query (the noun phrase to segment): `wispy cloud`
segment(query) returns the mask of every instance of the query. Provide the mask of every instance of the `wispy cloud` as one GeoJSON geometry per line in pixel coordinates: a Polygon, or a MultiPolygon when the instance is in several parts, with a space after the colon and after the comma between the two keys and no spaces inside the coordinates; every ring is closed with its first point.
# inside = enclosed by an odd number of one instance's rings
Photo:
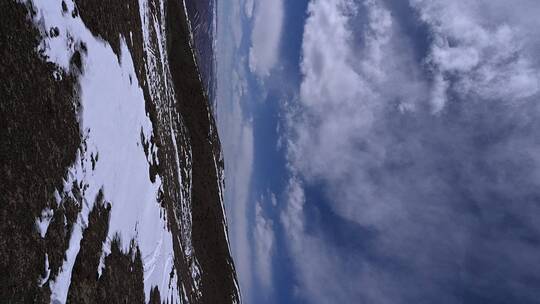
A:
{"type": "MultiPolygon", "coordinates": [[[[433,42],[427,62],[437,75],[438,79],[445,78],[449,79],[458,74],[458,79],[449,86],[449,80],[436,82],[433,90],[442,91],[452,89],[461,95],[474,98],[503,99],[508,102],[516,101],[537,94],[540,88],[538,71],[527,56],[525,41],[530,40],[529,33],[522,31],[517,20],[507,19],[513,17],[501,15],[504,11],[500,11],[498,16],[483,16],[484,9],[494,5],[487,1],[472,2],[468,1],[456,1],[444,2],[428,0],[414,0],[410,3],[418,10],[421,20],[429,26],[433,35],[433,42]],[[449,88],[444,89],[440,86],[449,88]]],[[[522,3],[507,9],[514,10],[524,7],[522,3]]],[[[440,110],[444,103],[440,102],[435,105],[435,110],[440,110]]],[[[528,4],[525,8],[535,8],[528,4]]]]}
{"type": "Polygon", "coordinates": [[[247,18],[252,18],[253,14],[254,6],[254,0],[245,0],[244,8],[244,12],[247,18]]]}
{"type": "Polygon", "coordinates": [[[412,33],[395,18],[399,13],[382,1],[313,0],[309,6],[302,49],[302,82],[296,111],[289,113],[287,146],[292,178],[289,185],[287,205],[281,216],[297,273],[298,295],[313,303],[343,302],[394,303],[457,303],[476,300],[532,303],[540,294],[533,282],[540,282],[540,262],[540,224],[532,219],[540,214],[540,159],[537,155],[540,147],[535,131],[540,127],[539,60],[533,55],[540,50],[538,29],[532,38],[530,25],[536,22],[527,10],[540,11],[540,6],[529,1],[513,4],[500,1],[410,1],[412,23],[427,29],[425,36],[412,33]],[[320,208],[307,199],[306,191],[315,185],[322,189],[324,200],[339,222],[348,228],[339,231],[344,244],[335,240],[336,232],[317,228],[321,223],[305,216],[308,208],[320,208]],[[428,45],[427,53],[418,61],[413,47],[421,42],[428,45]]]}
{"type": "Polygon", "coordinates": [[[273,277],[272,272],[272,253],[275,240],[274,237],[274,232],[273,221],[265,216],[263,213],[262,202],[256,202],[255,211],[255,223],[254,238],[256,254],[255,265],[256,263],[258,279],[267,294],[272,288],[272,281],[273,277]]]}
{"type": "MultiPolygon", "coordinates": [[[[249,53],[249,65],[251,72],[260,77],[266,77],[275,66],[277,64],[280,50],[280,39],[283,25],[284,11],[283,0],[262,0],[255,3],[254,10],[254,23],[251,35],[251,47],[249,53]]],[[[248,4],[246,4],[246,11],[248,11],[248,4]]]]}

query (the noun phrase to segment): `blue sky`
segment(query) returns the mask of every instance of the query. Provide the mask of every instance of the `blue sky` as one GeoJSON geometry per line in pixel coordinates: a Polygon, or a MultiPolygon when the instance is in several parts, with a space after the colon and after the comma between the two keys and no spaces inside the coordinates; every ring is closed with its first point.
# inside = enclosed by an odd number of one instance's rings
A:
{"type": "Polygon", "coordinates": [[[245,303],[532,303],[540,297],[540,254],[540,141],[536,135],[540,122],[540,66],[539,3],[531,0],[508,1],[376,0],[325,0],[297,1],[269,0],[218,0],[218,123],[226,161],[226,202],[230,240],[245,303]]]}

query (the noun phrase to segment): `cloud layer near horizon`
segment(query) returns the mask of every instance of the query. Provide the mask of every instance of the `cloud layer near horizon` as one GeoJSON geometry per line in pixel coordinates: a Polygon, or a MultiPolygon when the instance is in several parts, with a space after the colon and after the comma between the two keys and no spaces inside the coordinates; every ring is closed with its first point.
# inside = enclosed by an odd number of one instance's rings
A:
{"type": "Polygon", "coordinates": [[[250,104],[259,94],[248,84],[255,78],[263,79],[268,76],[278,61],[281,29],[283,22],[283,1],[265,0],[261,1],[245,0],[234,0],[229,2],[218,1],[219,20],[217,45],[218,55],[217,120],[225,161],[225,202],[228,220],[231,251],[234,259],[243,301],[245,303],[257,302],[268,297],[272,288],[273,271],[271,258],[274,246],[274,221],[265,214],[264,205],[276,200],[270,193],[267,201],[263,195],[258,202],[254,201],[253,171],[255,166],[255,141],[254,126],[250,104]],[[247,38],[249,36],[250,46],[246,47],[247,38]]]}
{"type": "Polygon", "coordinates": [[[311,303],[348,302],[384,303],[490,303],[494,301],[531,303],[540,297],[540,222],[540,141],[536,131],[540,129],[539,80],[540,23],[537,18],[540,8],[537,2],[411,0],[408,5],[394,1],[313,0],[309,6],[302,47],[302,81],[298,103],[284,110],[289,113],[287,143],[289,163],[293,177],[289,183],[287,205],[281,216],[296,270],[298,296],[311,303]],[[309,200],[309,190],[316,186],[323,189],[323,203],[347,229],[327,230],[320,219],[305,215],[322,207],[309,200]]]}
{"type": "Polygon", "coordinates": [[[249,299],[253,274],[251,259],[253,258],[252,249],[248,232],[251,224],[248,214],[250,207],[250,189],[254,159],[254,142],[253,125],[248,115],[243,108],[243,101],[248,93],[248,87],[246,77],[247,62],[239,51],[244,35],[244,31],[241,21],[243,1],[238,0],[227,3],[218,0],[218,10],[220,14],[218,30],[217,59],[217,114],[217,121],[225,162],[225,188],[224,192],[226,212],[230,239],[231,252],[235,261],[235,266],[243,299],[249,299]]]}

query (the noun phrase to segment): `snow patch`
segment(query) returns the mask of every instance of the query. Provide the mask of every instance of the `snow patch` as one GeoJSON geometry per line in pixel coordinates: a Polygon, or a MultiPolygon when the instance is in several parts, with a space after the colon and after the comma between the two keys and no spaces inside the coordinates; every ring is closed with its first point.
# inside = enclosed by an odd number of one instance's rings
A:
{"type": "Polygon", "coordinates": [[[42,287],[49,279],[51,270],[50,269],[48,255],[46,252],[45,257],[45,276],[41,278],[38,284],[39,287],[42,287]]]}
{"type": "Polygon", "coordinates": [[[45,238],[49,225],[51,220],[54,215],[54,211],[48,207],[41,211],[42,212],[40,216],[41,217],[36,218],[36,227],[42,238],[45,238]]]}
{"type": "MultiPolygon", "coordinates": [[[[161,187],[161,181],[158,177],[155,183],[151,183],[149,175],[149,166],[141,141],[141,128],[146,139],[151,137],[152,125],[145,111],[145,103],[142,91],[137,80],[130,52],[123,38],[121,44],[121,58],[120,63],[108,44],[91,34],[80,18],[72,18],[70,14],[63,15],[61,11],[61,1],[35,1],[34,5],[38,12],[37,19],[45,28],[58,27],[59,36],[44,38],[45,53],[50,61],[68,71],[70,59],[75,49],[76,43],[85,42],[88,54],[82,54],[83,69],[84,73],[79,77],[81,102],[80,123],[81,130],[85,137],[86,149],[80,152],[65,182],[66,190],[75,181],[84,183],[82,209],[74,226],[66,255],[66,259],[55,281],[51,283],[51,298],[53,302],[65,303],[71,280],[72,269],[79,251],[83,231],[87,226],[89,214],[99,191],[103,190],[105,200],[111,203],[109,231],[104,247],[106,254],[114,234],[120,234],[124,252],[128,252],[130,240],[134,238],[140,249],[144,267],[144,280],[146,300],[148,300],[151,287],[156,286],[165,294],[172,295],[176,290],[176,281],[171,283],[170,275],[174,268],[174,256],[171,233],[167,230],[167,224],[157,197],[161,187]],[[99,155],[99,160],[92,171],[92,155],[99,155]]],[[[38,225],[43,236],[49,223],[41,220],[41,217],[38,225]]],[[[103,267],[103,255],[99,271],[103,267]]],[[[73,4],[67,3],[70,10],[73,4]]]]}

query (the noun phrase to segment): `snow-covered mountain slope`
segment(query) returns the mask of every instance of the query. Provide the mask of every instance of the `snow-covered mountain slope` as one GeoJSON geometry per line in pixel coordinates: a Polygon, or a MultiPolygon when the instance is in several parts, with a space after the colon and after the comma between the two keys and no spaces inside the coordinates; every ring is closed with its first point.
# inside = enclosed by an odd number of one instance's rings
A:
{"type": "Polygon", "coordinates": [[[185,2],[178,0],[143,0],[113,1],[67,0],[29,1],[22,4],[10,0],[1,4],[2,15],[11,18],[1,29],[3,54],[1,115],[7,119],[2,122],[2,204],[0,208],[0,271],[4,274],[1,280],[0,298],[9,302],[93,303],[98,302],[238,303],[239,299],[238,285],[227,238],[227,227],[223,204],[223,160],[218,136],[208,99],[208,92],[202,80],[196,59],[205,54],[196,50],[185,2]]]}

